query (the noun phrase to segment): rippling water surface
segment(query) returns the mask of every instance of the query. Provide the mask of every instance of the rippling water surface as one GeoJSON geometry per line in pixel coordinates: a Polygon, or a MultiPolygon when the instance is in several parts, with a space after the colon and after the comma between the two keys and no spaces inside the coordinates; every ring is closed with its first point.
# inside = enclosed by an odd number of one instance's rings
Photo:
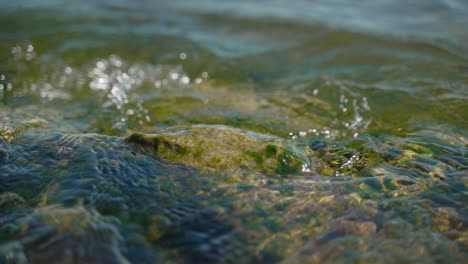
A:
{"type": "Polygon", "coordinates": [[[392,1],[299,0],[243,1],[55,0],[0,1],[0,263],[440,263],[461,263],[468,258],[468,162],[467,153],[468,109],[468,4],[464,0],[392,1]]]}

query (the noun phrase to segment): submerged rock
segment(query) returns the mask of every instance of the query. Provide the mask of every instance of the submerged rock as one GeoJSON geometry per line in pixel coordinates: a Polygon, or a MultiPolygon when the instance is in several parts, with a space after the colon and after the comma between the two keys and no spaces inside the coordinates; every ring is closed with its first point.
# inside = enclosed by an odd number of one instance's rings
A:
{"type": "Polygon", "coordinates": [[[23,197],[19,196],[18,194],[9,192],[5,192],[0,194],[0,210],[6,210],[19,208],[25,205],[27,203],[26,202],[23,197]]]}
{"type": "Polygon", "coordinates": [[[208,126],[196,125],[182,130],[169,130],[159,134],[151,134],[135,133],[128,137],[126,141],[139,146],[145,151],[170,162],[178,162],[210,172],[216,171],[233,172],[243,171],[254,172],[260,172],[270,174],[292,174],[300,172],[303,166],[309,166],[309,160],[304,152],[281,138],[219,125],[208,126]]]}
{"type": "Polygon", "coordinates": [[[68,208],[57,206],[47,206],[39,209],[23,220],[20,227],[23,231],[19,237],[20,242],[24,249],[29,260],[34,263],[112,263],[125,264],[130,263],[120,254],[119,245],[121,238],[119,232],[116,226],[117,220],[110,217],[104,217],[94,210],[88,210],[83,207],[79,206],[68,208]]]}
{"type": "MultiPolygon", "coordinates": [[[[10,143],[0,142],[6,154],[0,166],[0,235],[2,239],[19,242],[14,247],[18,253],[16,259],[26,259],[32,263],[130,263],[154,263],[159,256],[152,251],[153,246],[168,255],[162,256],[171,259],[190,259],[190,263],[218,263],[240,258],[243,248],[238,241],[242,236],[230,223],[229,218],[194,199],[198,178],[190,173],[194,170],[159,162],[119,138],[91,134],[71,135],[54,133],[49,135],[25,134],[10,143]],[[116,217],[125,223],[123,228],[116,217]],[[197,237],[198,233],[204,234],[202,238],[197,237]]],[[[2,244],[0,239],[0,264],[12,251],[11,246],[2,244]]]]}
{"type": "MultiPolygon", "coordinates": [[[[22,115],[5,116],[1,116],[0,112],[0,118],[3,120],[0,124],[0,140],[4,140],[9,142],[15,139],[22,131],[33,128],[37,128],[46,126],[48,122],[40,117],[34,117],[22,115]]],[[[1,153],[0,158],[1,160],[1,153]]]]}
{"type": "Polygon", "coordinates": [[[466,178],[466,170],[450,171],[456,168],[439,166],[437,158],[445,153],[435,153],[433,158],[406,152],[385,142],[350,144],[343,146],[332,143],[302,145],[309,156],[289,141],[276,137],[223,126],[194,126],[186,128],[174,128],[155,135],[137,133],[126,138],[89,134],[37,133],[29,131],[8,142],[0,139],[0,263],[279,263],[337,262],[342,261],[357,262],[370,251],[376,256],[385,255],[385,259],[395,260],[388,252],[402,251],[400,262],[408,262],[413,254],[425,254],[428,258],[446,258],[455,263],[461,262],[466,246],[466,186],[462,183],[466,178]],[[313,159],[313,175],[296,173],[309,163],[313,159]],[[415,241],[418,245],[417,251],[406,247],[400,241],[415,241]],[[337,177],[329,177],[317,170],[320,165],[337,177]],[[242,174],[238,182],[226,181],[230,176],[242,174]],[[432,177],[433,168],[439,168],[438,177],[432,177]],[[278,174],[292,174],[287,177],[274,177],[278,174]]]}

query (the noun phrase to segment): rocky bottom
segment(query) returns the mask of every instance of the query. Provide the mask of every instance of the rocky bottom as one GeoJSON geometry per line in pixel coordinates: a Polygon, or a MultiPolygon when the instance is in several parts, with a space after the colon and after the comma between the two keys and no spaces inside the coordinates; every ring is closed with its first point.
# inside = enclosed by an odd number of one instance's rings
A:
{"type": "Polygon", "coordinates": [[[338,142],[322,141],[310,137],[294,141],[224,126],[175,127],[157,134],[136,133],[126,138],[89,134],[67,134],[36,131],[22,132],[33,125],[28,124],[21,131],[13,127],[3,129],[0,149],[0,263],[295,263],[434,263],[438,262],[461,263],[468,258],[468,213],[467,208],[468,160],[466,156],[466,138],[456,133],[432,129],[404,134],[399,137],[363,135],[338,142]]]}

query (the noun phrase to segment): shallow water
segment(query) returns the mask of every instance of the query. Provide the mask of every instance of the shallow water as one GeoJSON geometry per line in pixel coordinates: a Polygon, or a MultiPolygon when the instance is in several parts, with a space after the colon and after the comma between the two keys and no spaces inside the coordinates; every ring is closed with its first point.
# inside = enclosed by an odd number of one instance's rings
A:
{"type": "Polygon", "coordinates": [[[468,257],[467,207],[468,161],[466,154],[468,119],[468,4],[462,0],[433,0],[409,4],[405,1],[288,1],[284,0],[266,1],[124,1],[92,0],[80,1],[28,0],[0,2],[0,263],[252,263],[342,263],[428,263],[444,261],[460,263],[468,257]],[[202,138],[216,145],[186,142],[189,150],[202,146],[223,157],[222,166],[190,159],[185,153],[164,156],[146,142],[132,142],[126,137],[135,132],[182,136],[196,126],[228,131],[225,138],[202,138]],[[290,168],[270,170],[271,157],[247,150],[246,164],[229,163],[229,156],[249,144],[230,133],[248,135],[253,145],[270,140],[286,147],[303,162],[300,170],[290,168]]]}

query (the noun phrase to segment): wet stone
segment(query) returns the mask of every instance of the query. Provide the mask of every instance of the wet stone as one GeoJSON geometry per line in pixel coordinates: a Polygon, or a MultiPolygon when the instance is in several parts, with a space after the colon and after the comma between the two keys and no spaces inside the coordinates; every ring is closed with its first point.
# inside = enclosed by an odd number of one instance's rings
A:
{"type": "Polygon", "coordinates": [[[110,218],[104,217],[92,210],[88,210],[83,207],[77,207],[65,208],[57,206],[50,206],[38,209],[31,215],[24,219],[21,224],[22,231],[19,235],[19,240],[23,247],[26,255],[28,259],[35,263],[115,263],[124,264],[129,263],[120,252],[119,245],[121,238],[117,226],[118,222],[110,218]]]}
{"type": "MultiPolygon", "coordinates": [[[[26,131],[12,141],[0,143],[5,154],[0,165],[0,207],[5,213],[0,216],[0,260],[23,261],[42,263],[70,263],[74,258],[86,263],[270,263],[274,262],[313,263],[367,260],[374,261],[382,254],[393,260],[387,253],[395,250],[416,256],[441,257],[456,261],[466,245],[466,213],[463,207],[466,190],[463,171],[445,173],[445,178],[430,175],[427,169],[446,168],[432,158],[409,153],[384,158],[376,146],[344,146],[337,144],[322,151],[305,154],[308,146],[278,137],[222,126],[198,126],[176,127],[154,134],[135,133],[126,138],[105,136],[96,134],[30,133],[26,131]],[[314,169],[321,166],[322,170],[302,174],[306,162],[314,169]],[[400,243],[412,238],[416,247],[407,249],[400,243]]],[[[389,147],[382,143],[382,152],[389,147]]]]}
{"type": "Polygon", "coordinates": [[[157,134],[151,134],[135,133],[126,138],[126,142],[135,144],[148,153],[171,162],[178,162],[195,167],[207,172],[221,171],[234,173],[251,172],[261,172],[269,174],[287,174],[300,173],[303,165],[309,165],[309,161],[304,152],[281,138],[223,126],[215,126],[197,125],[186,128],[173,129],[157,134]]]}

